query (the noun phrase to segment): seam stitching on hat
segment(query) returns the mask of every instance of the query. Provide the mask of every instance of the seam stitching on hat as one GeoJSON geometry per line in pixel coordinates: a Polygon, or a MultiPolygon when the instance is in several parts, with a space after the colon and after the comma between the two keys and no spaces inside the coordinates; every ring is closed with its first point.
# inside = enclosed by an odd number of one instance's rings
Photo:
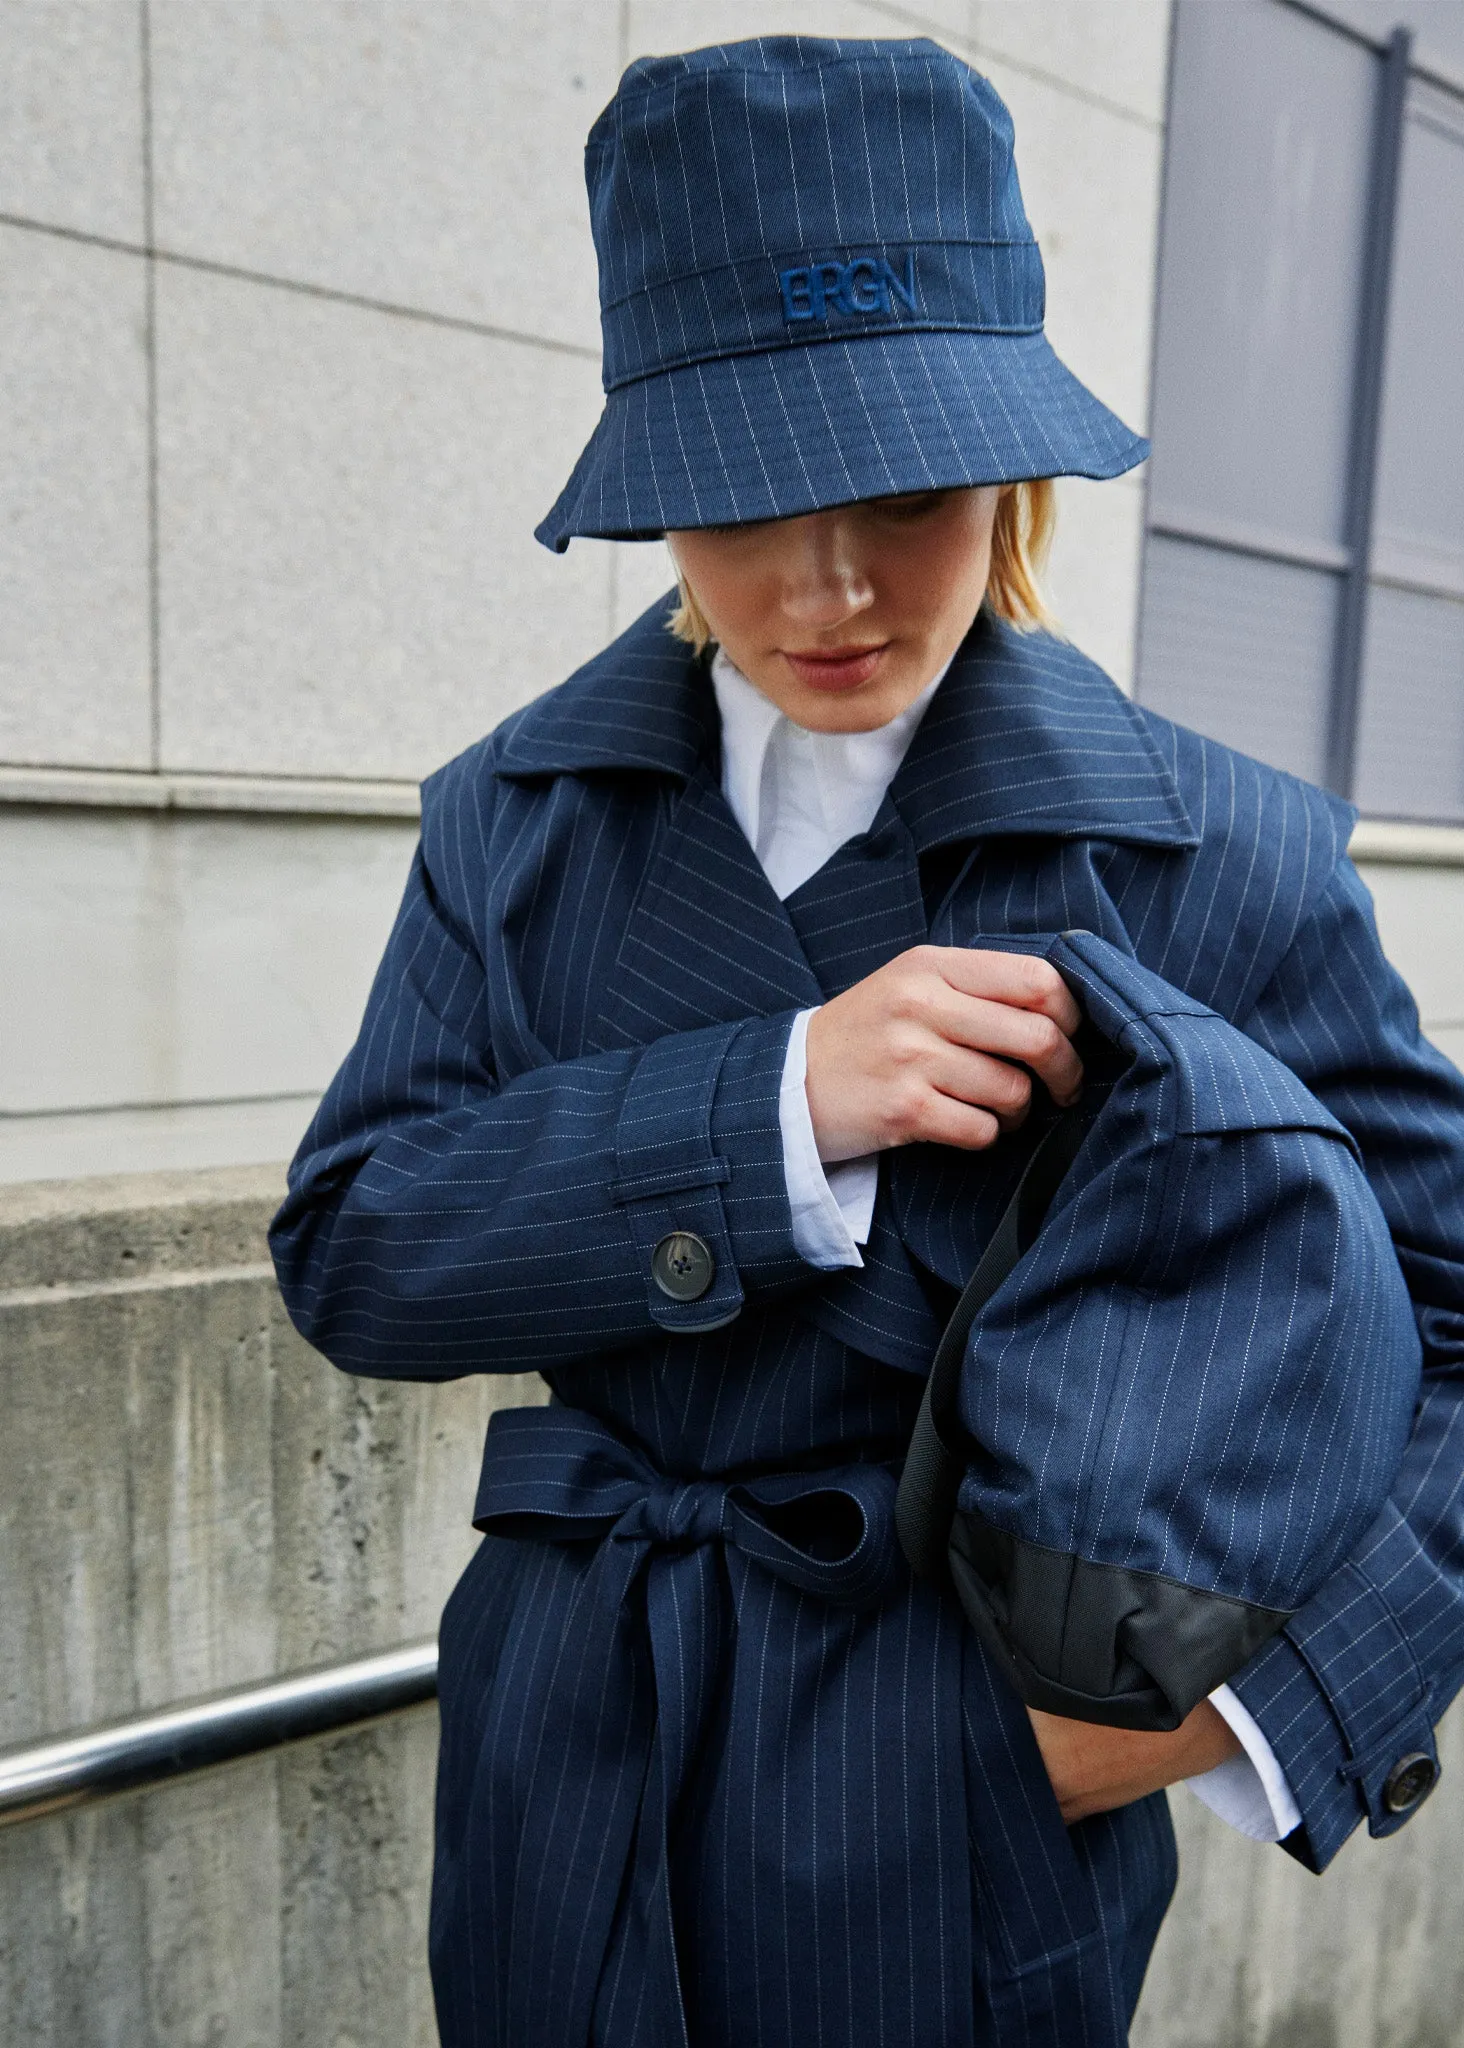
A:
{"type": "Polygon", "coordinates": [[[668,289],[683,283],[691,283],[755,263],[780,261],[783,257],[800,257],[816,246],[834,250],[858,250],[877,246],[907,249],[966,248],[1004,250],[1031,249],[1040,253],[1040,244],[1035,236],[1019,237],[875,236],[835,239],[817,245],[809,243],[783,248],[750,251],[747,255],[704,266],[651,277],[601,304],[602,315],[615,310],[651,290],[668,289]]]}
{"type": "MultiPolygon", "coordinates": [[[[798,351],[840,344],[867,344],[909,334],[965,334],[1000,341],[1023,341],[1043,336],[1043,326],[1012,328],[975,327],[908,319],[880,326],[870,325],[862,330],[839,329],[720,349],[686,357],[678,357],[602,386],[609,395],[678,371],[707,363],[792,354],[798,351]]],[[[1180,807],[1177,816],[1187,820],[1188,814],[1180,807]]]]}
{"type": "MultiPolygon", "coordinates": [[[[796,67],[807,72],[864,66],[873,61],[895,65],[922,66],[929,71],[934,62],[955,64],[983,85],[990,82],[967,60],[936,42],[933,37],[863,38],[859,42],[880,45],[877,58],[867,48],[844,55],[821,57],[796,67]]],[[[632,78],[621,77],[616,100],[666,91],[694,76],[767,78],[772,72],[768,64],[743,63],[693,67],[683,59],[683,69],[652,83],[643,72],[632,78]]],[[[793,35],[755,38],[759,47],[770,41],[791,41],[802,45],[830,39],[793,35]]],[[[669,59],[650,56],[635,61],[639,63],[665,62],[669,59]]]]}

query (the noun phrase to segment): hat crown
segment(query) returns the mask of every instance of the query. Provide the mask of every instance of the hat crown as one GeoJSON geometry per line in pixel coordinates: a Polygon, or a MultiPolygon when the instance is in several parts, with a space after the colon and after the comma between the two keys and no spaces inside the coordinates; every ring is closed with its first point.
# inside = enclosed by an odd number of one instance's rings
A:
{"type": "Polygon", "coordinates": [[[1017,182],[1010,115],[990,84],[938,45],[925,39],[850,41],[781,35],[637,61],[588,138],[586,174],[599,267],[607,388],[697,360],[906,328],[1030,334],[1042,327],[1044,276],[1017,182]]]}

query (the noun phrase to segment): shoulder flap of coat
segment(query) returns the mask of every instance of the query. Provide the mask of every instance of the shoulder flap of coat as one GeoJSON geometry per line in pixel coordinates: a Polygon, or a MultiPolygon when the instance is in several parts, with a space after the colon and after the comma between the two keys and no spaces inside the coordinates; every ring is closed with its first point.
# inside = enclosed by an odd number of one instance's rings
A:
{"type": "Polygon", "coordinates": [[[1338,797],[1136,706],[1167,763],[1197,831],[1198,843],[1162,893],[1162,915],[1130,916],[1128,921],[1137,954],[1145,965],[1234,1023],[1243,1023],[1336,874],[1357,813],[1338,797]]]}

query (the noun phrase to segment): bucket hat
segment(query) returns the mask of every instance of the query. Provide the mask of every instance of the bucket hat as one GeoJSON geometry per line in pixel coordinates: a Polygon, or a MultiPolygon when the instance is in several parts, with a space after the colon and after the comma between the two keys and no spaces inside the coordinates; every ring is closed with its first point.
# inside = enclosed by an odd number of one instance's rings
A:
{"type": "Polygon", "coordinates": [[[1243,1664],[1340,1566],[1384,1506],[1411,1429],[1422,1364],[1418,1332],[1389,1231],[1348,1132],[1284,1065],[1224,1020],[1091,933],[1067,933],[1044,948],[1085,1011],[1093,1099],[1044,1136],[941,1344],[902,1479],[896,1516],[902,1545],[916,1570],[951,1579],[968,1617],[1031,1706],[1115,1725],[1168,1729],[1243,1664]]]}
{"type": "Polygon", "coordinates": [[[589,135],[585,168],[599,271],[606,404],[599,424],[537,538],[558,552],[575,536],[652,539],[669,530],[774,519],[870,497],[1060,475],[1112,478],[1143,460],[1149,449],[1060,362],[1043,333],[1045,274],[1018,189],[1010,114],[989,83],[932,41],[769,37],[633,63],[589,135]]]}

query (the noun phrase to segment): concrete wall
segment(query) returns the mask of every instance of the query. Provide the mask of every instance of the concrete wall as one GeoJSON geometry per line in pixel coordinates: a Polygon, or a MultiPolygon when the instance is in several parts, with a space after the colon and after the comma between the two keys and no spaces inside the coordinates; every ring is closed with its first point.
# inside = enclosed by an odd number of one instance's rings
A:
{"type": "MultiPolygon", "coordinates": [[[[600,410],[595,272],[582,184],[581,140],[632,54],[775,30],[878,36],[933,32],[988,70],[1014,109],[1028,203],[1048,260],[1052,335],[1077,370],[1136,425],[1145,422],[1168,1],[877,0],[476,0],[423,10],[395,0],[242,8],[200,0],[13,0],[0,15],[0,420],[0,959],[0,1178],[282,1156],[349,1040],[406,866],[413,782],[601,645],[670,581],[662,547],[580,543],[553,559],[531,539],[600,410]]],[[[1054,594],[1075,635],[1124,679],[1131,669],[1142,485],[1066,485],[1054,594]]]]}
{"type": "MultiPolygon", "coordinates": [[[[409,8],[400,0],[244,11],[208,0],[16,0],[0,14],[0,397],[0,875],[0,1180],[285,1157],[352,1035],[410,855],[415,780],[601,644],[669,581],[662,548],[580,543],[553,559],[530,538],[599,409],[593,260],[581,184],[580,139],[631,53],[776,28],[854,34],[936,33],[989,71],[1014,110],[1026,198],[1048,262],[1051,335],[1076,369],[1138,426],[1145,424],[1165,97],[1167,0],[625,0],[409,8]]],[[[1127,683],[1132,668],[1144,483],[1139,475],[1107,485],[1065,482],[1052,594],[1073,636],[1127,683]]],[[[1381,874],[1385,928],[1442,1043],[1464,1048],[1464,949],[1438,938],[1464,929],[1464,870],[1381,874]]]]}
{"type": "MultiPolygon", "coordinates": [[[[0,1351],[8,1392],[0,1462],[0,1745],[30,1741],[213,1689],[427,1637],[473,1541],[468,1522],[483,1428],[492,1405],[536,1399],[536,1381],[476,1380],[436,1389],[354,1381],[334,1372],[288,1329],[265,1265],[264,1224],[280,1187],[276,1168],[16,1187],[0,1193],[0,1351]]],[[[427,2048],[434,2038],[424,1956],[436,1715],[430,1708],[98,1808],[0,1830],[0,2042],[26,2048],[427,2048]]],[[[1324,1881],[1228,1831],[1185,1793],[1175,1794],[1184,1876],[1141,2006],[1135,2048],[1442,2048],[1464,2043],[1464,1858],[1464,1718],[1456,1710],[1443,1729],[1444,1781],[1417,1819],[1388,1844],[1355,1837],[1324,1881]]]]}
{"type": "MultiPolygon", "coordinates": [[[[0,1457],[0,1745],[22,1743],[217,1689],[432,1636],[443,1598],[475,1541],[468,1523],[484,1426],[492,1405],[540,1398],[541,1383],[482,1379],[434,1389],[349,1381],[300,1343],[279,1307],[262,1233],[282,1186],[276,1168],[16,1188],[0,1195],[0,1351],[8,1394],[0,1457]]],[[[0,1832],[0,2039],[10,2048],[412,2048],[435,2040],[423,1959],[436,1724],[432,1708],[146,1795],[0,1832]]]]}
{"type": "Polygon", "coordinates": [[[1458,1850],[1464,1807],[1464,1710],[1457,1705],[1441,1724],[1439,1747],[1444,1774],[1437,1792],[1402,1833],[1383,1842],[1354,1834],[1322,1879],[1308,1874],[1278,1849],[1247,1843],[1183,1791],[1170,1794],[1180,1846],[1181,1872],[1177,1897],[1160,1936],[1132,2035],[1133,2048],[1457,2048],[1464,2043],[1464,1864],[1458,1850]]]}

